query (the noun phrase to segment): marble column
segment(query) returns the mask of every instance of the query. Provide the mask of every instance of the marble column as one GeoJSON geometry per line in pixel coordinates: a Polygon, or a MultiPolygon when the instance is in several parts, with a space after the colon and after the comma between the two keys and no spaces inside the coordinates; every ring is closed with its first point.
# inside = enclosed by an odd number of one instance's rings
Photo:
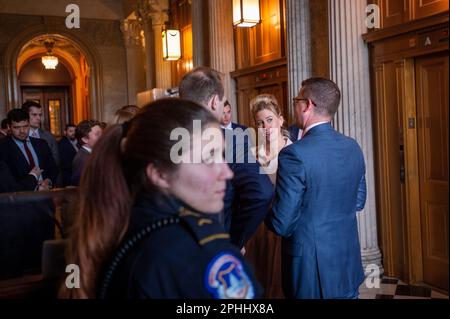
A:
{"type": "Polygon", "coordinates": [[[169,61],[164,61],[163,59],[162,36],[162,32],[165,22],[168,21],[167,9],[168,9],[168,0],[162,0],[159,2],[164,4],[160,7],[160,11],[151,15],[152,19],[152,23],[155,42],[154,43],[154,54],[155,60],[154,62],[155,66],[156,88],[160,88],[165,89],[171,88],[171,65],[169,61]]]}
{"type": "Polygon", "coordinates": [[[127,68],[128,103],[131,104],[136,105],[138,93],[145,90],[146,86],[146,75],[143,67],[145,59],[144,50],[142,43],[141,28],[139,22],[136,20],[127,20],[127,19],[122,22],[121,29],[124,37],[124,41],[126,50],[127,68]]]}
{"type": "Polygon", "coordinates": [[[152,23],[151,14],[154,13],[151,3],[145,0],[139,0],[137,6],[136,13],[142,25],[142,28],[144,32],[145,58],[146,82],[146,86],[147,90],[153,89],[156,85],[155,70],[155,57],[154,44],[155,40],[152,23]]]}
{"type": "MultiPolygon", "coordinates": [[[[312,72],[311,55],[311,39],[310,16],[310,0],[286,0],[287,9],[286,12],[287,18],[287,22],[288,74],[288,100],[290,104],[292,100],[295,96],[296,97],[301,87],[302,81],[311,77],[312,72]]],[[[287,114],[288,118],[294,119],[295,114],[293,108],[289,107],[290,114],[287,114]]]]}
{"type": "Polygon", "coordinates": [[[232,17],[232,1],[214,0],[208,0],[209,26],[209,38],[210,66],[215,69],[223,73],[223,79],[225,90],[225,95],[232,107],[233,122],[237,120],[236,89],[236,85],[233,79],[231,78],[230,73],[235,70],[235,59],[232,17]]]}
{"type": "Polygon", "coordinates": [[[208,2],[204,0],[191,0],[192,29],[193,55],[193,67],[209,65],[209,61],[208,28],[208,11],[208,2]]]}
{"type": "Polygon", "coordinates": [[[330,77],[341,88],[342,101],[334,120],[334,126],[340,132],[357,140],[363,151],[366,164],[367,198],[364,210],[358,214],[358,225],[363,263],[364,267],[370,264],[377,264],[380,268],[380,275],[383,271],[381,253],[378,246],[377,229],[377,218],[375,196],[374,161],[371,102],[368,49],[362,38],[362,34],[367,32],[365,24],[366,14],[365,10],[366,6],[365,1],[357,0],[349,0],[343,1],[329,0],[329,32],[330,64],[330,77]]]}

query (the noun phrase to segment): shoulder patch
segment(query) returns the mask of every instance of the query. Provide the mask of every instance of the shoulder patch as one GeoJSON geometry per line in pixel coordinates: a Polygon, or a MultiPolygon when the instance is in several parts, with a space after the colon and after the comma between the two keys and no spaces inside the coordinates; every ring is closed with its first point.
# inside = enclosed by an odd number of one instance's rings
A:
{"type": "Polygon", "coordinates": [[[221,252],[211,260],[207,267],[204,280],[207,290],[217,299],[251,299],[255,297],[255,293],[254,288],[249,276],[247,274],[242,263],[237,257],[230,253],[225,252],[221,252]]]}

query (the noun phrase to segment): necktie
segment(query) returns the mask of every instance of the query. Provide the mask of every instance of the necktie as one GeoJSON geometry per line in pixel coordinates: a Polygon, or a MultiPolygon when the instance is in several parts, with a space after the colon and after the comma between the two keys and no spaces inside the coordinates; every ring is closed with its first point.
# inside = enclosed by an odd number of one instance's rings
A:
{"type": "Polygon", "coordinates": [[[28,158],[28,161],[30,165],[31,169],[35,167],[36,166],[31,152],[29,148],[28,147],[26,139],[25,141],[22,141],[24,145],[24,148],[28,158]]]}
{"type": "Polygon", "coordinates": [[[37,131],[33,131],[32,133],[32,137],[37,138],[39,138],[37,131]]]}

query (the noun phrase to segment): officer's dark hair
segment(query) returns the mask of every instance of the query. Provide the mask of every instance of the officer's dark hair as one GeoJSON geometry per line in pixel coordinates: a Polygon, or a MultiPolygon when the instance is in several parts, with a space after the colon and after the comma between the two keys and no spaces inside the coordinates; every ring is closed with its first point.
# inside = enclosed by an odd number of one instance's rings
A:
{"type": "Polygon", "coordinates": [[[222,82],[221,74],[217,71],[208,67],[202,67],[198,67],[187,73],[183,76],[179,86],[179,93],[180,97],[196,102],[201,105],[206,106],[211,98],[215,95],[218,95],[219,99],[223,99],[224,95],[224,88],[222,82]]]}
{"type": "Polygon", "coordinates": [[[83,137],[87,137],[90,132],[94,126],[99,126],[101,125],[99,121],[93,120],[82,120],[76,127],[75,133],[75,137],[80,145],[84,145],[85,144],[83,140],[82,139],[83,137]]]}
{"type": "Polygon", "coordinates": [[[8,119],[6,118],[2,120],[1,123],[1,129],[7,129],[7,127],[9,123],[8,124],[8,119]]]}
{"type": "Polygon", "coordinates": [[[318,77],[314,77],[306,80],[302,82],[303,97],[311,100],[315,105],[314,112],[319,114],[333,117],[337,110],[340,102],[341,94],[338,86],[332,81],[328,79],[318,77]]]}
{"type": "Polygon", "coordinates": [[[194,102],[177,98],[168,98],[155,101],[145,106],[130,122],[110,126],[97,143],[83,172],[80,182],[80,190],[79,211],[68,249],[67,261],[78,265],[82,272],[80,276],[81,284],[79,289],[67,289],[63,284],[60,291],[60,298],[95,298],[100,272],[110,258],[127,229],[133,199],[143,190],[156,189],[149,180],[146,171],[150,163],[159,171],[176,176],[179,165],[171,160],[171,149],[179,141],[170,139],[172,130],[179,128],[187,129],[192,139],[193,127],[193,120],[200,120],[203,128],[219,124],[212,114],[203,107],[194,102]]]}
{"type": "Polygon", "coordinates": [[[28,112],[24,111],[25,110],[15,108],[8,112],[7,117],[8,124],[10,124],[13,122],[11,121],[18,122],[25,121],[29,121],[29,116],[28,112]]]}
{"type": "Polygon", "coordinates": [[[28,113],[29,113],[29,109],[32,107],[41,108],[43,107],[38,103],[34,101],[29,100],[22,104],[21,108],[28,113]]]}

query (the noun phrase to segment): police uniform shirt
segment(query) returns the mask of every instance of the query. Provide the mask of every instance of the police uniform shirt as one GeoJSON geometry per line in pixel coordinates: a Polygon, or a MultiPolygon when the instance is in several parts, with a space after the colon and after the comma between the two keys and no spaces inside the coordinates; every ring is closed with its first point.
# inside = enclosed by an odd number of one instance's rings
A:
{"type": "Polygon", "coordinates": [[[239,251],[230,243],[228,234],[224,231],[223,227],[216,219],[215,215],[204,214],[188,209],[175,199],[153,194],[145,194],[138,199],[132,211],[130,222],[130,226],[124,241],[145,226],[170,217],[179,216],[181,222],[160,228],[151,234],[134,247],[121,263],[113,277],[111,287],[107,293],[108,298],[144,299],[149,298],[163,299],[168,298],[173,299],[184,298],[205,299],[213,298],[220,299],[248,299],[260,297],[262,291],[254,276],[253,272],[243,258],[239,251]]]}

